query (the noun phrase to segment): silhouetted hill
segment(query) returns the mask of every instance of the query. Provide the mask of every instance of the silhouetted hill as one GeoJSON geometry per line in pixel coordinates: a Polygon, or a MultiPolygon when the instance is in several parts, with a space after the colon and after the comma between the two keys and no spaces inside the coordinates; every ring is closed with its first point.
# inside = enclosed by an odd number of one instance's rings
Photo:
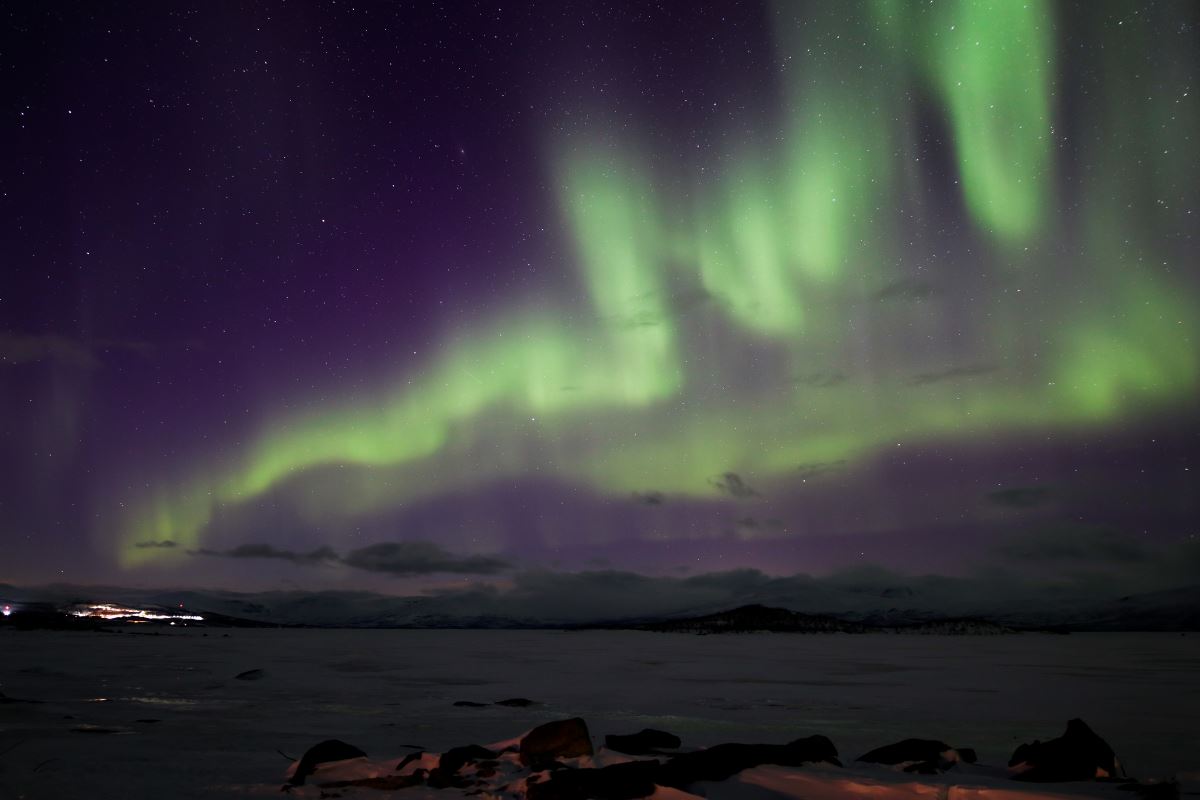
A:
{"type": "Polygon", "coordinates": [[[871,630],[869,626],[843,620],[832,616],[807,614],[755,604],[744,606],[727,611],[691,618],[666,620],[630,626],[636,629],[664,632],[719,633],[766,632],[795,633],[865,633],[871,630]]]}
{"type": "Polygon", "coordinates": [[[205,617],[203,624],[234,627],[473,628],[684,630],[705,633],[750,631],[981,634],[1014,631],[1200,631],[1200,584],[1135,594],[1105,596],[1101,588],[1065,591],[1053,586],[1018,589],[962,579],[931,576],[909,578],[903,585],[890,575],[853,582],[797,576],[778,578],[744,572],[705,576],[703,582],[690,579],[656,579],[622,573],[562,574],[512,591],[466,591],[417,596],[394,596],[362,591],[280,591],[245,593],[217,590],[60,586],[22,588],[0,584],[0,602],[12,604],[14,610],[3,626],[90,627],[97,623],[57,619],[66,607],[87,603],[120,603],[139,608],[188,609],[205,617]]]}

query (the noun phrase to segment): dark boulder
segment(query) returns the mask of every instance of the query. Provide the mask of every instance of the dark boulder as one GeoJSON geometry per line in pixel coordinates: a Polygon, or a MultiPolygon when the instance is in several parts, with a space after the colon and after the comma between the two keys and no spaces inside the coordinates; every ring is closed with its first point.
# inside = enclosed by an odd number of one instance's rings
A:
{"type": "Polygon", "coordinates": [[[585,721],[580,717],[546,723],[533,729],[520,740],[519,757],[523,765],[537,768],[558,758],[566,758],[592,755],[594,751],[585,721]]]}
{"type": "Polygon", "coordinates": [[[682,743],[680,738],[668,732],[652,729],[644,729],[638,733],[627,735],[608,735],[605,739],[605,746],[609,749],[629,755],[643,755],[652,754],[661,749],[674,749],[680,747],[682,743]]]}
{"type": "Polygon", "coordinates": [[[1016,780],[1040,782],[1082,781],[1100,778],[1122,778],[1126,776],[1112,748],[1079,718],[1068,721],[1066,730],[1062,736],[1045,742],[1036,741],[1019,745],[1009,761],[1009,768],[1016,780]]]}
{"type": "Polygon", "coordinates": [[[434,789],[445,789],[449,788],[460,789],[464,789],[468,788],[472,785],[472,781],[455,773],[447,772],[439,768],[434,768],[424,779],[426,785],[434,789]]]}
{"type": "Polygon", "coordinates": [[[746,769],[766,764],[799,767],[806,763],[825,762],[841,766],[835,746],[826,736],[814,735],[782,745],[729,743],[719,745],[700,751],[675,756],[660,771],[658,783],[676,788],[682,788],[697,781],[722,781],[746,769]]]}
{"type": "Polygon", "coordinates": [[[424,754],[421,750],[407,755],[399,762],[395,768],[395,772],[400,772],[410,763],[421,759],[424,754]]]}
{"type": "Polygon", "coordinates": [[[89,724],[86,724],[73,727],[69,730],[75,732],[93,734],[121,734],[131,732],[127,729],[89,724]]]}
{"type": "Polygon", "coordinates": [[[912,738],[872,750],[856,759],[860,762],[875,763],[899,767],[906,772],[924,774],[937,774],[950,768],[959,762],[974,763],[976,759],[975,751],[971,748],[953,748],[941,741],[912,738]]]}
{"type": "Polygon", "coordinates": [[[493,759],[497,756],[497,753],[475,744],[451,748],[440,756],[438,769],[447,774],[455,774],[466,764],[472,762],[493,759]]]}
{"type": "Polygon", "coordinates": [[[248,681],[259,680],[265,677],[266,673],[264,669],[252,669],[240,673],[234,676],[235,679],[248,681]]]}
{"type": "Polygon", "coordinates": [[[0,692],[0,704],[39,704],[44,701],[13,698],[9,697],[2,692],[0,692]]]}
{"type": "Polygon", "coordinates": [[[596,769],[561,770],[551,773],[549,780],[527,784],[527,800],[632,800],[654,794],[656,781],[661,766],[658,761],[634,761],[596,769]]]}
{"type": "Polygon", "coordinates": [[[1163,782],[1149,783],[1142,783],[1134,781],[1119,785],[1119,789],[1133,793],[1133,797],[1143,800],[1179,800],[1181,796],[1180,785],[1176,780],[1163,782]]]}
{"type": "MultiPolygon", "coordinates": [[[[329,782],[320,784],[322,789],[350,788],[366,788],[384,791],[395,791],[420,785],[425,781],[424,773],[404,776],[395,775],[329,782]]],[[[322,792],[321,797],[334,797],[338,796],[322,792]]]]}
{"type": "Polygon", "coordinates": [[[289,783],[294,786],[304,784],[306,778],[313,773],[320,764],[367,756],[365,752],[354,746],[340,740],[330,739],[321,742],[308,749],[301,758],[289,783]]]}
{"type": "Polygon", "coordinates": [[[536,705],[535,701],[525,698],[518,697],[516,698],[510,698],[494,702],[495,705],[509,707],[527,707],[536,705]]]}

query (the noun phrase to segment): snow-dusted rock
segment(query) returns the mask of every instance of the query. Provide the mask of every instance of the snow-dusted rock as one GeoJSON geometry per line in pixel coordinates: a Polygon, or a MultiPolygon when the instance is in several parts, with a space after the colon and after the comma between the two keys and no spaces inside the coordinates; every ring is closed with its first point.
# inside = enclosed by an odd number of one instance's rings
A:
{"type": "Polygon", "coordinates": [[[1126,775],[1114,752],[1107,742],[1092,731],[1082,719],[1075,718],[1068,722],[1066,730],[1062,736],[1045,742],[1036,741],[1018,746],[1009,762],[1010,771],[1017,780],[1042,782],[1075,781],[1103,778],[1122,778],[1126,775]]]}
{"type": "Polygon", "coordinates": [[[954,748],[941,741],[911,738],[899,742],[874,749],[857,758],[858,762],[882,764],[898,768],[905,772],[924,774],[938,774],[962,762],[973,763],[977,760],[975,752],[972,748],[954,748]]]}
{"type": "Polygon", "coordinates": [[[468,763],[493,759],[499,754],[479,745],[472,744],[451,749],[442,754],[437,768],[448,774],[455,774],[468,763]]]}
{"type": "Polygon", "coordinates": [[[306,778],[313,774],[320,765],[367,757],[366,753],[358,748],[340,740],[330,739],[321,742],[308,749],[296,764],[289,777],[288,783],[293,786],[304,784],[306,778]]]}
{"type": "Polygon", "coordinates": [[[647,728],[635,734],[623,735],[611,734],[605,737],[605,746],[609,749],[631,755],[649,755],[663,749],[672,749],[679,748],[682,743],[679,737],[669,732],[647,728]]]}
{"type": "Polygon", "coordinates": [[[814,735],[782,745],[729,743],[717,745],[700,751],[675,756],[660,770],[658,782],[662,785],[682,788],[699,781],[722,781],[741,771],[764,764],[798,767],[808,763],[823,762],[840,766],[836,747],[826,736],[814,735]]]}
{"type": "Polygon", "coordinates": [[[660,773],[660,764],[657,760],[647,761],[632,761],[599,768],[569,769],[553,771],[546,781],[529,784],[527,790],[528,800],[632,800],[654,794],[660,773]]]}
{"type": "Polygon", "coordinates": [[[543,764],[557,759],[592,755],[594,751],[586,723],[581,717],[568,718],[543,724],[533,729],[521,739],[519,749],[521,763],[527,766],[543,764]]]}

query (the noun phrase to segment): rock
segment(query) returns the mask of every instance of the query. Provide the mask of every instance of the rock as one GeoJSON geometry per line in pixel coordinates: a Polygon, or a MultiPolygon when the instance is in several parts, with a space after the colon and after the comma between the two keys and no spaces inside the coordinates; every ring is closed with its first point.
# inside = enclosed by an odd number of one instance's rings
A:
{"type": "Polygon", "coordinates": [[[519,698],[510,698],[494,702],[495,705],[509,707],[528,707],[537,704],[530,699],[517,697],[519,698]]]}
{"type": "Polygon", "coordinates": [[[248,681],[257,680],[264,678],[266,674],[263,669],[252,669],[234,675],[235,679],[248,681]]]}
{"type": "Polygon", "coordinates": [[[1082,781],[1100,778],[1123,778],[1126,774],[1110,746],[1079,718],[1069,720],[1065,733],[1060,737],[1045,742],[1037,741],[1022,744],[1016,748],[1008,764],[1012,777],[1017,780],[1039,782],[1082,781]]]}
{"type": "Polygon", "coordinates": [[[1143,783],[1132,781],[1119,785],[1119,789],[1132,792],[1139,800],[1179,800],[1181,792],[1179,783],[1173,780],[1164,782],[1150,783],[1143,783]]]}
{"type": "Polygon", "coordinates": [[[130,733],[129,729],[108,727],[98,725],[84,724],[70,728],[72,732],[95,734],[115,734],[130,733]]]}
{"type": "Polygon", "coordinates": [[[877,763],[901,768],[906,772],[924,774],[937,774],[950,768],[959,762],[974,763],[976,759],[975,751],[971,748],[953,748],[941,741],[910,738],[896,743],[872,750],[856,759],[860,762],[877,763]]]}
{"type": "Polygon", "coordinates": [[[457,773],[462,766],[470,762],[494,759],[498,754],[479,745],[472,744],[453,748],[443,753],[439,760],[438,769],[450,775],[457,773]]]}
{"type": "Polygon", "coordinates": [[[676,788],[682,788],[697,781],[722,781],[743,770],[765,764],[798,767],[805,763],[825,762],[841,766],[835,746],[827,737],[815,735],[782,745],[729,743],[717,745],[704,750],[675,756],[660,770],[658,783],[676,788]]]}
{"type": "Polygon", "coordinates": [[[403,770],[408,764],[414,761],[420,760],[424,754],[421,750],[407,755],[397,764],[394,771],[399,772],[403,770]]]}
{"type": "Polygon", "coordinates": [[[605,739],[605,746],[609,749],[629,755],[643,755],[652,754],[661,749],[674,749],[680,747],[682,743],[680,738],[668,732],[652,729],[644,729],[638,733],[627,735],[608,735],[605,739]]]}
{"type": "Polygon", "coordinates": [[[0,692],[0,704],[39,704],[44,701],[13,698],[9,697],[2,692],[0,692]]]}
{"type": "Polygon", "coordinates": [[[489,704],[464,700],[454,701],[453,706],[460,707],[481,708],[485,707],[489,704]]]}
{"type": "Polygon", "coordinates": [[[467,788],[471,785],[471,781],[454,773],[449,773],[439,769],[433,769],[425,779],[426,784],[431,788],[436,789],[444,789],[448,788],[463,789],[467,788]]]}
{"type": "Polygon", "coordinates": [[[345,760],[353,758],[365,757],[366,753],[358,748],[340,740],[330,739],[321,742],[308,749],[301,758],[290,780],[288,785],[296,786],[304,784],[306,778],[313,773],[320,764],[345,760]]]}
{"type": "Polygon", "coordinates": [[[520,740],[519,757],[521,763],[526,766],[537,766],[561,757],[566,758],[592,755],[594,751],[585,721],[580,717],[546,723],[533,729],[520,740]]]}
{"type": "Polygon", "coordinates": [[[424,781],[424,773],[404,776],[395,775],[329,782],[320,784],[321,789],[360,787],[386,791],[394,791],[421,785],[424,781]]]}
{"type": "Polygon", "coordinates": [[[548,781],[527,783],[527,800],[631,800],[649,796],[656,791],[656,779],[662,765],[655,760],[627,762],[598,769],[585,769],[563,770],[552,773],[548,781]]]}

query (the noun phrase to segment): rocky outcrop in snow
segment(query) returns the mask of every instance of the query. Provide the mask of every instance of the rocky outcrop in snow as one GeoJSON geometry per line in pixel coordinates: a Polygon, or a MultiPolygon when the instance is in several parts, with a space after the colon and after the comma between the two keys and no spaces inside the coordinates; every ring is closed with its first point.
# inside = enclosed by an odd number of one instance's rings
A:
{"type": "Polygon", "coordinates": [[[650,755],[662,750],[669,750],[679,748],[682,743],[678,737],[668,732],[654,729],[644,729],[636,734],[622,735],[609,735],[605,737],[605,746],[610,750],[629,755],[650,755]]]}
{"type": "Polygon", "coordinates": [[[558,759],[593,755],[593,748],[587,726],[582,718],[576,717],[547,723],[533,729],[521,739],[519,747],[520,762],[526,766],[537,767],[550,764],[558,759]]]}
{"type": "Polygon", "coordinates": [[[289,779],[288,784],[293,786],[302,785],[309,776],[322,764],[366,757],[366,753],[358,748],[340,740],[330,739],[321,742],[308,749],[297,763],[289,779]]]}
{"type": "Polygon", "coordinates": [[[905,772],[923,774],[935,774],[946,771],[959,763],[976,763],[976,754],[973,748],[954,748],[939,740],[910,738],[896,743],[872,750],[855,760],[859,762],[883,764],[900,769],[905,772]]]}
{"type": "MultiPolygon", "coordinates": [[[[520,738],[487,746],[467,745],[440,754],[415,753],[398,762],[370,763],[359,748],[331,739],[311,748],[294,767],[285,790],[303,798],[333,796],[328,790],[354,788],[391,791],[413,787],[457,790],[462,794],[533,800],[629,800],[652,796],[688,800],[699,796],[729,800],[770,792],[770,797],[821,799],[868,796],[881,800],[953,796],[1031,800],[1056,800],[1070,796],[1178,798],[1176,783],[1140,783],[1126,779],[1112,749],[1080,720],[1070,720],[1064,737],[1020,746],[1014,755],[1012,776],[999,767],[978,766],[970,748],[953,748],[936,739],[908,739],[870,751],[856,760],[861,766],[842,769],[834,742],[818,734],[780,745],[727,743],[688,752],[658,753],[655,759],[635,759],[607,747],[594,752],[586,723],[578,717],[539,725],[520,738]],[[1024,781],[1087,781],[1086,786],[1072,787],[1069,794],[1021,787],[1012,778],[1024,781]],[[893,772],[879,766],[901,767],[893,772]]],[[[646,730],[636,734],[608,737],[617,743],[641,747],[680,741],[669,732],[646,730]]]]}
{"type": "Polygon", "coordinates": [[[1016,780],[1042,782],[1055,782],[1089,780],[1099,778],[1125,778],[1125,773],[1111,746],[1080,719],[1076,718],[1069,721],[1063,735],[1045,742],[1037,741],[1022,744],[1015,750],[1009,762],[1010,770],[1016,780]]]}

